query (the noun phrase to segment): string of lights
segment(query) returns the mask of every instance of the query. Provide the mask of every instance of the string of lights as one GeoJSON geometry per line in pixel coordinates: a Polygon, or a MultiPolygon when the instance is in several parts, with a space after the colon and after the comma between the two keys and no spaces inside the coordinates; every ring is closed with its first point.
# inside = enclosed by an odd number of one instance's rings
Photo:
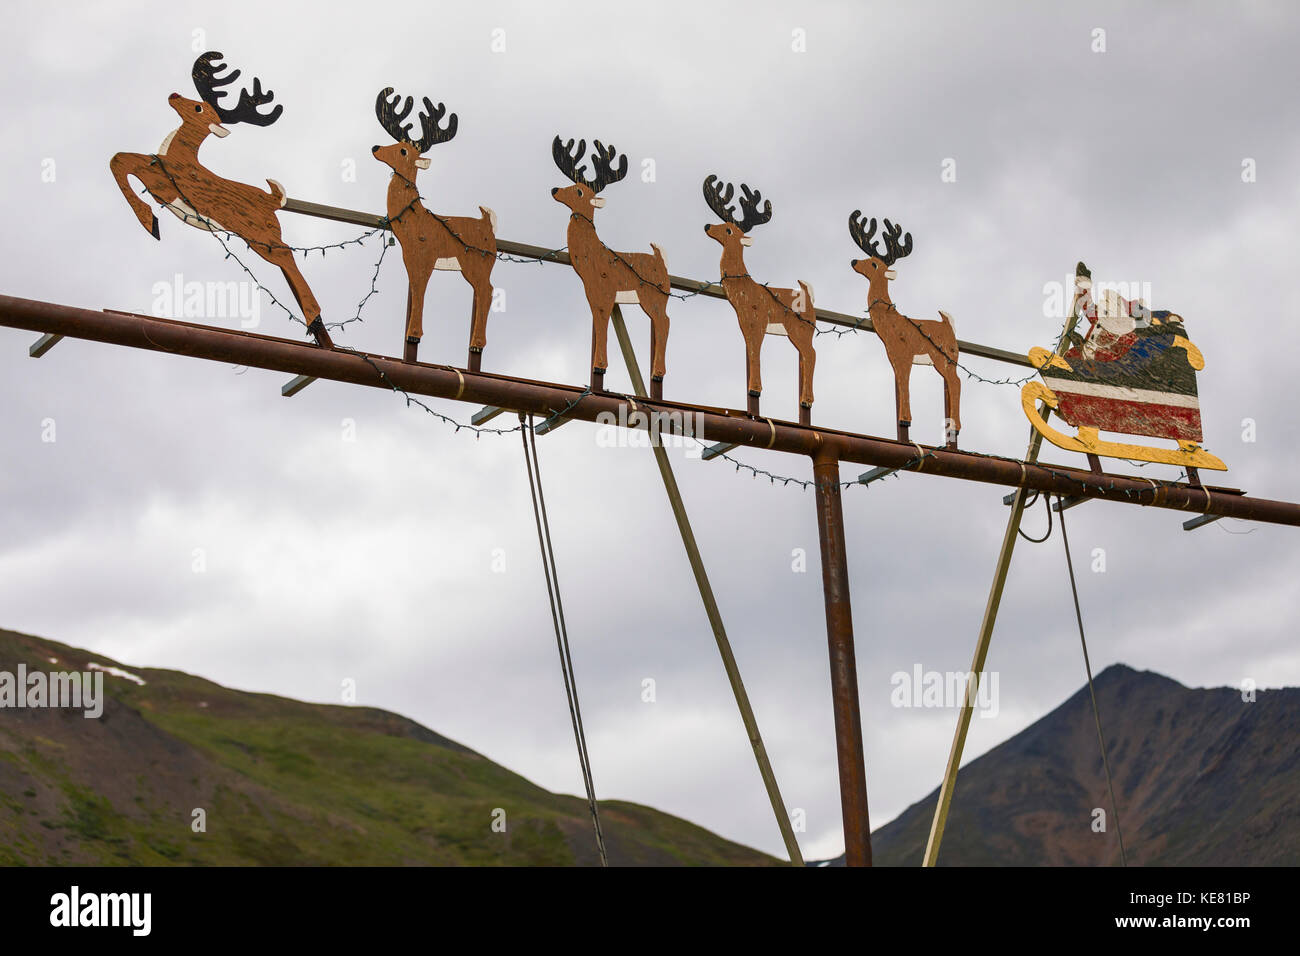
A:
{"type": "MultiPolygon", "coordinates": [[[[918,321],[909,317],[901,315],[892,301],[880,299],[870,301],[867,310],[868,315],[873,307],[883,304],[891,311],[906,319],[926,341],[936,349],[943,356],[951,361],[970,379],[987,384],[1021,386],[1038,376],[1036,371],[1031,373],[1027,376],[1017,379],[988,379],[968,368],[959,361],[956,356],[950,356],[943,346],[933,340],[925,330],[922,324],[918,321]]],[[[1062,333],[1069,320],[1068,316],[1062,326],[1062,333]]]]}
{"type": "MultiPolygon", "coordinates": [[[[483,434],[502,435],[519,431],[522,426],[503,428],[479,426],[459,421],[430,407],[427,403],[394,384],[366,354],[353,348],[336,344],[338,349],[360,355],[387,386],[402,396],[407,406],[416,406],[444,424],[451,426],[455,435],[468,430],[477,438],[483,434]]],[[[187,222],[192,220],[214,236],[228,259],[233,259],[261,292],[293,321],[306,328],[307,323],[284,304],[230,248],[226,240],[237,234],[215,228],[204,218],[182,212],[187,222]]],[[[344,250],[390,230],[393,222],[398,221],[424,199],[417,192],[415,197],[397,216],[385,218],[379,226],[366,230],[352,239],[311,247],[284,246],[295,252],[320,252],[324,257],[326,250],[344,250]]],[[[736,472],[748,472],[754,479],[767,478],[770,484],[793,485],[805,490],[816,486],[816,481],[777,473],[748,464],[727,453],[715,452],[710,458],[720,458],[731,464],[736,472]]],[[[396,240],[384,235],[380,251],[371,275],[369,287],[358,303],[356,314],[347,320],[326,323],[328,328],[338,328],[363,320],[362,313],[372,297],[379,292],[377,282],[388,247],[396,240]]],[[[550,250],[537,258],[524,258],[501,252],[495,254],[499,261],[543,264],[557,261],[566,246],[550,250]]],[[[988,379],[958,363],[958,367],[970,378],[988,384],[1022,384],[1035,377],[1035,373],[1023,379],[988,379]]],[[[574,399],[545,420],[544,427],[564,418],[573,407],[592,392],[588,386],[574,399]]],[[[431,213],[453,237],[468,249],[485,254],[492,252],[469,244],[440,216],[431,213]]],[[[895,470],[891,477],[918,467],[934,453],[922,452],[895,470]]],[[[1053,477],[1078,481],[1086,488],[1090,483],[1081,471],[1063,472],[1047,467],[1053,477]]],[[[801,321],[817,324],[790,308],[767,284],[758,283],[775,301],[801,321]]],[[[846,327],[817,328],[814,334],[845,334],[867,330],[860,325],[846,327]]],[[[160,158],[155,157],[181,200],[194,209],[160,158]]],[[[703,282],[698,290],[670,293],[676,298],[687,299],[701,294],[713,284],[703,282]]],[[[624,263],[643,283],[652,285],[617,253],[610,250],[612,255],[624,263]]],[[[168,210],[177,208],[146,190],[142,191],[168,210]]],[[[942,347],[932,341],[917,321],[909,319],[923,336],[942,352],[942,347]]],[[[838,482],[840,488],[869,486],[854,480],[838,482]]],[[[1098,480],[1094,485],[1099,490],[1115,491],[1114,485],[1098,480]]],[[[981,456],[1014,462],[1019,460],[997,455],[981,456]]],[[[725,274],[720,278],[753,278],[746,274],[733,276],[725,274]]],[[[1135,492],[1124,490],[1125,496],[1131,498],[1135,492]]],[[[1150,463],[1131,462],[1141,468],[1150,463]]],[[[253,245],[244,240],[252,252],[253,245]]],[[[1153,487],[1161,484],[1152,479],[1153,487]]]]}

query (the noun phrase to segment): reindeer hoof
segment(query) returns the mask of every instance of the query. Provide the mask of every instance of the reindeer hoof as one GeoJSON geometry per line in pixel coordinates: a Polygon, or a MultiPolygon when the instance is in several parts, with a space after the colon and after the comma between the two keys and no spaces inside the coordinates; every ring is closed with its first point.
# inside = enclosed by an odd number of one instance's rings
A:
{"type": "Polygon", "coordinates": [[[153,214],[152,219],[152,223],[150,229],[151,234],[156,240],[160,240],[159,222],[157,216],[153,214]]]}
{"type": "Polygon", "coordinates": [[[318,346],[324,348],[329,349],[333,348],[333,343],[321,316],[317,316],[308,326],[307,330],[315,339],[318,346]]]}

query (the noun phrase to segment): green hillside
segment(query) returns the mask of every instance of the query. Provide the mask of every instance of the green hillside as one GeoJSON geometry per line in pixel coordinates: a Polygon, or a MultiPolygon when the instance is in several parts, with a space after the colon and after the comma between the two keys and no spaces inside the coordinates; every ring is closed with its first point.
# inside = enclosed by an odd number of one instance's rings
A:
{"type": "MultiPolygon", "coordinates": [[[[0,629],[0,671],[14,672],[20,662],[44,670],[85,670],[90,662],[121,668],[146,681],[143,686],[120,676],[105,676],[105,710],[98,720],[63,709],[0,709],[0,864],[291,865],[588,865],[598,862],[586,801],[546,791],[467,748],[398,715],[377,709],[309,704],[269,695],[238,692],[180,672],[133,667],[44,639],[0,629]],[[193,810],[206,813],[206,832],[192,832],[193,810]],[[493,832],[495,809],[505,810],[506,832],[493,832]]],[[[608,800],[600,808],[612,865],[768,865],[778,861],[674,817],[637,804],[608,800]]]]}

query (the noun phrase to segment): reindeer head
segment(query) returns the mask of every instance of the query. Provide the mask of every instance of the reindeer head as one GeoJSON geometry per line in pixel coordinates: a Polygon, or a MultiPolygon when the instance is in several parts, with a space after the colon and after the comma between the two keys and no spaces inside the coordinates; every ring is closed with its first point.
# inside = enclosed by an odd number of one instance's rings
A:
{"type": "Polygon", "coordinates": [[[170,95],[169,103],[182,119],[182,130],[189,129],[200,133],[200,139],[210,133],[224,138],[230,132],[223,124],[247,123],[264,127],[276,121],[284,109],[278,104],[268,113],[259,113],[257,108],[270,102],[274,96],[272,90],[263,92],[259,79],[255,77],[251,95],[246,88],[242,89],[237,105],[232,109],[223,108],[219,102],[228,92],[218,88],[232,84],[242,73],[237,69],[223,77],[217,76],[228,69],[228,65],[220,62],[223,58],[223,53],[212,51],[203,54],[195,61],[192,70],[192,80],[202,100],[188,99],[175,92],[170,95]]]}
{"type": "Polygon", "coordinates": [[[423,98],[424,109],[420,112],[421,136],[418,140],[410,137],[412,122],[402,123],[413,107],[413,99],[408,95],[402,108],[397,109],[403,98],[389,87],[379,93],[376,102],[376,114],[380,124],[396,142],[387,146],[374,145],[371,152],[378,160],[391,167],[395,173],[413,182],[418,169],[427,169],[431,161],[423,156],[434,144],[447,142],[456,135],[458,120],[456,113],[450,114],[445,129],[438,124],[446,113],[446,106],[441,102],[435,108],[428,96],[423,98]]]}
{"type": "Polygon", "coordinates": [[[752,240],[748,234],[752,229],[770,220],[772,213],[770,200],[762,200],[761,191],[751,189],[745,184],[741,184],[742,196],[740,202],[742,217],[739,221],[734,217],[735,207],[730,203],[735,190],[731,183],[722,184],[713,173],[704,180],[703,191],[706,201],[710,208],[723,222],[719,224],[706,224],[704,230],[709,236],[717,241],[727,250],[739,251],[740,247],[752,245],[752,240]],[[759,202],[763,202],[763,211],[758,212],[759,202]]]}
{"type": "Polygon", "coordinates": [[[553,158],[557,166],[575,185],[552,188],[551,195],[559,202],[567,206],[573,213],[588,219],[592,217],[591,209],[603,207],[605,200],[597,195],[607,186],[623,179],[628,171],[627,155],[620,156],[614,146],[605,147],[600,141],[594,141],[594,150],[591,158],[595,172],[594,179],[587,179],[583,158],[586,151],[585,140],[579,140],[575,152],[572,138],[564,145],[557,135],[552,144],[553,158]],[[615,157],[619,157],[618,168],[614,168],[615,157]]]}
{"type": "Polygon", "coordinates": [[[901,225],[896,226],[885,218],[882,236],[885,246],[883,253],[877,246],[873,238],[878,222],[873,218],[867,223],[862,220],[860,210],[856,210],[849,216],[849,230],[854,243],[871,258],[851,260],[851,267],[874,284],[895,278],[897,273],[891,267],[896,260],[910,254],[912,250],[912,237],[908,232],[900,245],[898,240],[903,231],[901,225]]]}

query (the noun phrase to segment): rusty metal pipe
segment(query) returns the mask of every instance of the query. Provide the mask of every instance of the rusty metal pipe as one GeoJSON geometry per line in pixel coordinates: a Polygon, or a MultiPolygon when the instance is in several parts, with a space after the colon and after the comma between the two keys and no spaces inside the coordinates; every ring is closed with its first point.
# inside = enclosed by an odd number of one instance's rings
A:
{"type": "MultiPolygon", "coordinates": [[[[141,315],[99,311],[0,295],[0,325],[29,330],[381,388],[396,386],[414,394],[451,399],[547,415],[566,407],[583,393],[580,387],[552,384],[356,352],[341,348],[325,349],[307,343],[141,315]]],[[[1300,504],[1248,497],[1235,490],[1093,473],[1083,469],[1043,465],[961,451],[950,451],[819,427],[751,417],[739,410],[707,407],[669,401],[637,399],[638,407],[700,416],[702,440],[811,456],[826,448],[840,461],[901,469],[1069,496],[1080,496],[1189,512],[1300,526],[1300,504]]],[[[567,414],[575,420],[595,421],[602,412],[614,414],[630,405],[624,396],[605,393],[584,396],[567,414]]]]}
{"type": "Polygon", "coordinates": [[[823,449],[814,457],[813,464],[823,581],[834,721],[847,866],[872,866],[866,778],[854,644],[847,559],[838,461],[830,449],[823,449]]]}

